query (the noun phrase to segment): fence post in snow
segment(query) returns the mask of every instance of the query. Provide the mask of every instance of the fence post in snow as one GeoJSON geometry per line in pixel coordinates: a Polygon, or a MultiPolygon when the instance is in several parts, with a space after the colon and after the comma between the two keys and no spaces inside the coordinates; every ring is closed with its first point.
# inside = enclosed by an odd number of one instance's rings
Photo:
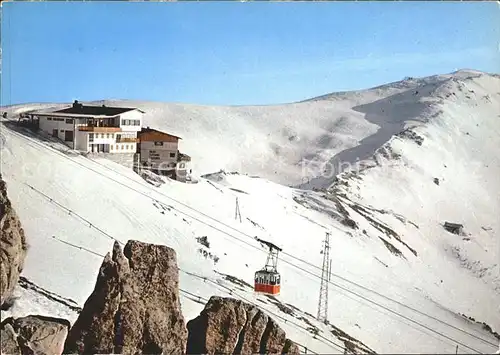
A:
{"type": "Polygon", "coordinates": [[[458,354],[458,343],[456,346],[456,354],[458,354]]]}

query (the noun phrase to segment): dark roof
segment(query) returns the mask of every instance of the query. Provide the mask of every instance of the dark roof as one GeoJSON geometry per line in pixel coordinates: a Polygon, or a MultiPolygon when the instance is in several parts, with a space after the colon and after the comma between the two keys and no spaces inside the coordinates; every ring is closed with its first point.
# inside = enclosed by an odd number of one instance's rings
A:
{"type": "Polygon", "coordinates": [[[137,109],[135,108],[116,107],[100,106],[74,105],[71,107],[55,111],[53,112],[58,113],[78,114],[87,115],[100,115],[113,116],[124,113],[130,111],[137,109]]]}
{"type": "Polygon", "coordinates": [[[182,139],[181,137],[165,132],[160,131],[155,129],[149,128],[151,127],[145,127],[147,128],[142,127],[141,132],[140,130],[139,134],[143,133],[147,133],[154,132],[164,135],[166,135],[180,139],[182,139]]]}

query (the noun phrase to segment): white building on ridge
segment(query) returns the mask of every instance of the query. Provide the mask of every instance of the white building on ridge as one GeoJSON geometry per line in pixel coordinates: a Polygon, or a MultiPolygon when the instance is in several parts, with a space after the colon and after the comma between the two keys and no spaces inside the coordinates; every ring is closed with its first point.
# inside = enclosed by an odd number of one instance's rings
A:
{"type": "Polygon", "coordinates": [[[136,108],[132,108],[83,105],[75,101],[72,106],[57,110],[41,110],[30,113],[33,120],[38,121],[38,128],[64,141],[70,148],[84,152],[125,153],[136,153],[138,138],[137,134],[141,129],[144,112],[136,108]]]}

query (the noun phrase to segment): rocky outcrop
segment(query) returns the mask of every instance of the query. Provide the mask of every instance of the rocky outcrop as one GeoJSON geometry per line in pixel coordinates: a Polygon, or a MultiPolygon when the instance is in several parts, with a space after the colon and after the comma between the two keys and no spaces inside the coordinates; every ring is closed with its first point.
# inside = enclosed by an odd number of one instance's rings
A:
{"type": "Polygon", "coordinates": [[[0,305],[2,309],[7,309],[12,302],[14,289],[18,282],[19,277],[24,265],[24,260],[26,256],[27,248],[26,239],[20,222],[8,198],[6,185],[0,174],[0,305]]]}
{"type": "Polygon", "coordinates": [[[1,325],[1,354],[58,354],[67,353],[178,354],[197,354],[236,353],[240,354],[267,353],[299,354],[298,346],[287,338],[285,332],[268,316],[256,307],[235,299],[212,297],[198,317],[188,323],[189,335],[180,309],[177,260],[175,251],[171,248],[129,240],[123,250],[116,241],[112,252],[106,255],[100,269],[94,290],[87,300],[77,320],[68,333],[70,323],[65,320],[35,316],[16,319],[8,318],[1,325]]]}
{"type": "Polygon", "coordinates": [[[178,282],[178,271],[175,251],[165,246],[148,244],[136,241],[129,241],[122,251],[119,245],[115,242],[112,254],[107,254],[101,266],[94,291],[86,301],[83,309],[68,336],[65,346],[65,353],[84,353],[163,354],[184,353],[187,335],[183,316],[180,309],[178,282]]]}
{"type": "Polygon", "coordinates": [[[0,347],[2,354],[16,355],[29,354],[59,355],[63,353],[64,344],[70,324],[67,320],[38,316],[28,316],[19,319],[8,318],[1,323],[0,330],[1,342],[0,347]]]}
{"type": "Polygon", "coordinates": [[[286,338],[285,332],[268,316],[256,307],[232,298],[212,297],[198,317],[187,323],[188,333],[187,354],[219,354],[223,353],[252,354],[279,353],[298,354],[299,350],[296,344],[286,338]]]}

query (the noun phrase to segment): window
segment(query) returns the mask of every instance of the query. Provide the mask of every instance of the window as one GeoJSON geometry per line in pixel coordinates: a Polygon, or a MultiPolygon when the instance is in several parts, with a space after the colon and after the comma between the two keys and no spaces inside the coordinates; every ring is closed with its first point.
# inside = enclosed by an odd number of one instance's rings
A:
{"type": "Polygon", "coordinates": [[[170,157],[173,158],[175,158],[176,154],[174,153],[170,153],[170,157]]]}
{"type": "Polygon", "coordinates": [[[72,124],[73,123],[73,119],[67,119],[65,120],[66,124],[72,124]]]}
{"type": "Polygon", "coordinates": [[[94,140],[94,134],[93,133],[89,133],[89,142],[93,142],[94,140]]]}
{"type": "Polygon", "coordinates": [[[112,149],[113,151],[113,146],[111,145],[109,145],[111,151],[112,149]]]}
{"type": "Polygon", "coordinates": [[[121,147],[121,150],[125,149],[124,148],[123,144],[121,147]]]}
{"type": "Polygon", "coordinates": [[[155,140],[154,145],[157,146],[163,146],[163,142],[156,142],[155,140]]]}
{"type": "Polygon", "coordinates": [[[108,138],[109,140],[110,136],[110,135],[109,132],[106,136],[106,138],[108,138]]]}
{"type": "Polygon", "coordinates": [[[52,118],[51,117],[47,117],[47,120],[52,121],[52,118]]]}
{"type": "Polygon", "coordinates": [[[125,145],[125,149],[128,150],[129,149],[129,145],[125,145]]]}
{"type": "Polygon", "coordinates": [[[65,141],[68,142],[73,142],[73,131],[67,130],[65,132],[65,141]]]}
{"type": "Polygon", "coordinates": [[[119,145],[117,144],[115,147],[116,151],[117,150],[119,149],[119,145]]]}
{"type": "Polygon", "coordinates": [[[140,124],[140,120],[134,120],[134,124],[135,126],[139,126],[140,124]]]}
{"type": "Polygon", "coordinates": [[[121,125],[125,125],[125,121],[123,118],[121,121],[121,125]]]}

